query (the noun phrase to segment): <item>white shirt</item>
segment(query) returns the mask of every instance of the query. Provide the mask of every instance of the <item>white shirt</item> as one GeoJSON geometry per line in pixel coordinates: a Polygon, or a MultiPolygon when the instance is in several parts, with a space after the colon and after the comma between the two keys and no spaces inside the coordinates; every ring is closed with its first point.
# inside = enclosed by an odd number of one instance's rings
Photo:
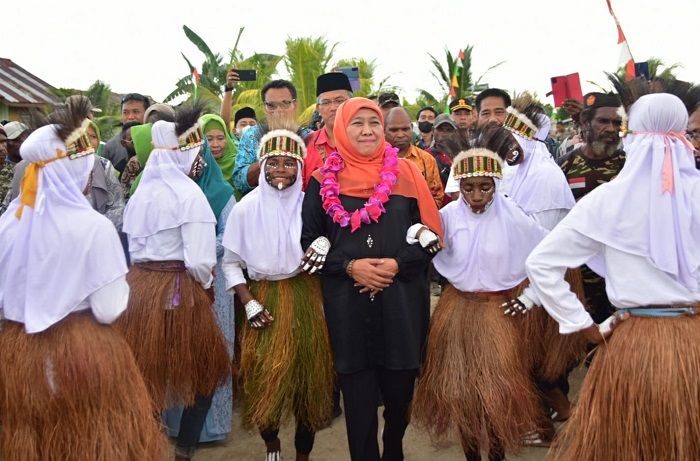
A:
{"type": "Polygon", "coordinates": [[[559,331],[563,334],[571,333],[590,327],[594,322],[574,293],[572,293],[564,279],[566,268],[576,268],[596,257],[600,258],[606,275],[606,291],[611,304],[618,308],[629,308],[656,305],[694,304],[700,302],[700,292],[691,292],[671,276],[657,269],[645,258],[620,251],[589,238],[573,229],[568,223],[563,223],[550,232],[545,238],[533,251],[526,261],[526,269],[531,285],[545,309],[560,325],[559,331]]]}
{"type": "MultiPolygon", "coordinates": [[[[245,261],[244,263],[237,254],[225,248],[222,263],[222,268],[226,281],[226,289],[229,290],[238,284],[247,284],[243,271],[246,267],[245,261]]],[[[300,268],[290,274],[268,275],[263,275],[256,272],[252,269],[248,268],[248,277],[252,280],[269,280],[274,281],[287,279],[295,276],[301,272],[300,268]]]]}
{"type": "Polygon", "coordinates": [[[183,261],[190,274],[207,290],[213,282],[212,270],[216,264],[216,236],[214,223],[185,223],[181,227],[160,231],[151,236],[139,239],[137,246],[130,235],[129,240],[131,258],[133,262],[158,261],[169,261],[174,260],[183,261]]]}
{"type": "Polygon", "coordinates": [[[98,322],[104,324],[111,324],[126,310],[129,297],[129,287],[126,281],[126,274],[101,288],[90,295],[77,306],[72,312],[76,312],[91,309],[93,315],[98,322]]]}

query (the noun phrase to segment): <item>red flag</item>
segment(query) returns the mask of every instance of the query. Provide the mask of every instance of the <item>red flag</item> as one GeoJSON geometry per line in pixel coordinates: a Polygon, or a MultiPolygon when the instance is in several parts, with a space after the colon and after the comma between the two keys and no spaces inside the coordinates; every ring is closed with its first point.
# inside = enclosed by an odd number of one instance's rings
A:
{"type": "Polygon", "coordinates": [[[635,76],[635,70],[634,61],[627,41],[618,19],[612,8],[611,0],[606,0],[609,12],[614,19],[617,27],[618,35],[618,44],[620,47],[620,55],[618,65],[620,67],[625,66],[625,80],[632,80],[635,76]]]}

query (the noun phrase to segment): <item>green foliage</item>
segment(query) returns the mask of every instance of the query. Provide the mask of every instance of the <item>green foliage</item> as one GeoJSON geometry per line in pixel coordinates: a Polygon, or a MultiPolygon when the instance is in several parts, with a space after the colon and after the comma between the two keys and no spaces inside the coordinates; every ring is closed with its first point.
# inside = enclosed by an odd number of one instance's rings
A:
{"type": "Polygon", "coordinates": [[[301,37],[299,38],[287,38],[286,43],[286,53],[284,58],[285,66],[297,91],[297,104],[301,110],[300,122],[307,125],[315,108],[316,100],[316,78],[325,72],[337,44],[330,45],[324,38],[301,37]]]}
{"type": "MultiPolygon", "coordinates": [[[[446,105],[448,101],[452,78],[455,72],[459,58],[459,56],[453,56],[449,50],[445,47],[445,65],[437,58],[428,52],[434,70],[430,73],[437,79],[443,94],[440,96],[433,95],[425,90],[420,90],[421,96],[430,101],[436,106],[442,106],[446,105]]],[[[476,86],[483,86],[482,81],[487,73],[503,64],[506,61],[502,61],[491,66],[480,76],[474,81],[471,68],[473,47],[472,45],[466,45],[463,50],[464,55],[461,60],[462,68],[459,72],[457,81],[459,86],[456,89],[457,96],[468,97],[474,97],[476,86]]]]}
{"type": "MultiPolygon", "coordinates": [[[[669,80],[673,80],[677,79],[676,71],[683,66],[679,63],[675,63],[671,65],[666,65],[662,59],[655,57],[651,57],[646,60],[648,64],[649,70],[649,76],[651,80],[658,78],[669,80]]],[[[619,67],[615,73],[618,77],[624,78],[626,70],[625,66],[619,67]]]]}
{"type": "Polygon", "coordinates": [[[89,98],[93,106],[101,110],[100,116],[112,116],[120,114],[120,101],[111,90],[111,87],[106,83],[100,80],[96,80],[87,90],[84,95],[89,98]]]}
{"type": "Polygon", "coordinates": [[[342,59],[337,62],[336,67],[357,67],[359,74],[360,88],[352,94],[355,96],[367,97],[373,93],[374,79],[374,75],[376,68],[375,60],[368,61],[363,58],[351,58],[349,59],[342,59]]]}
{"type": "Polygon", "coordinates": [[[114,136],[120,129],[121,123],[121,119],[120,115],[107,115],[94,118],[93,120],[97,125],[100,131],[100,136],[102,141],[106,142],[114,136]]]}

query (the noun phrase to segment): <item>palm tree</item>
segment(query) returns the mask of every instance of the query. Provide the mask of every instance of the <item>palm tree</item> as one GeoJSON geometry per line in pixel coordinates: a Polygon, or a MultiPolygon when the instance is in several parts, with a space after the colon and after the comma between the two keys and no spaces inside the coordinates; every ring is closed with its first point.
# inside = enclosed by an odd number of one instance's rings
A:
{"type": "MultiPolygon", "coordinates": [[[[666,65],[662,59],[655,57],[651,57],[647,59],[649,74],[649,79],[652,80],[659,78],[667,80],[677,80],[676,70],[683,66],[679,63],[675,63],[669,66],[666,65]]],[[[618,68],[619,69],[614,73],[623,79],[625,75],[625,66],[618,68]]]]}
{"type": "Polygon", "coordinates": [[[325,72],[328,64],[331,60],[337,44],[330,45],[324,38],[302,37],[300,38],[287,38],[286,43],[286,53],[284,59],[286,68],[297,91],[297,103],[302,111],[300,118],[301,124],[308,124],[315,109],[316,99],[316,78],[325,72]]]}
{"type": "MultiPolygon", "coordinates": [[[[443,94],[440,96],[434,95],[425,90],[419,90],[420,97],[430,104],[436,106],[445,106],[448,102],[452,79],[459,60],[459,56],[453,56],[449,49],[445,48],[446,66],[438,59],[429,53],[434,70],[432,74],[436,79],[440,85],[443,94]]],[[[475,88],[482,83],[481,82],[488,72],[503,64],[506,61],[502,61],[489,67],[485,72],[474,81],[471,69],[473,46],[468,44],[463,50],[463,56],[461,60],[461,69],[457,81],[458,83],[457,96],[471,97],[475,92],[475,88]]]]}

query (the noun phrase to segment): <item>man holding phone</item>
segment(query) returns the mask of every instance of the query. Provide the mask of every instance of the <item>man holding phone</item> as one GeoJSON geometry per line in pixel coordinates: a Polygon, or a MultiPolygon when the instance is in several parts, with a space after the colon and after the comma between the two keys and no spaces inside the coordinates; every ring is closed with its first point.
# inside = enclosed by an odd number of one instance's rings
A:
{"type": "Polygon", "coordinates": [[[304,188],[305,190],[313,172],[324,164],[327,155],[335,150],[335,139],[333,133],[336,112],[341,104],[352,97],[352,89],[350,81],[345,73],[337,72],[331,72],[318,76],[317,81],[317,102],[316,109],[324,122],[324,126],[310,136],[307,142],[307,154],[304,164],[303,172],[304,188]]]}
{"type": "MultiPolygon", "coordinates": [[[[258,186],[258,182],[260,170],[260,165],[257,159],[257,151],[261,134],[260,126],[256,125],[244,132],[239,144],[233,176],[234,187],[244,194],[249,192],[258,186]]],[[[290,81],[280,79],[271,81],[264,85],[261,91],[261,95],[265,112],[268,118],[274,114],[283,117],[287,115],[293,117],[297,110],[296,89],[290,81]]],[[[305,141],[312,132],[307,127],[300,127],[297,133],[305,141]]],[[[229,122],[230,120],[230,99],[228,108],[229,122]]]]}

